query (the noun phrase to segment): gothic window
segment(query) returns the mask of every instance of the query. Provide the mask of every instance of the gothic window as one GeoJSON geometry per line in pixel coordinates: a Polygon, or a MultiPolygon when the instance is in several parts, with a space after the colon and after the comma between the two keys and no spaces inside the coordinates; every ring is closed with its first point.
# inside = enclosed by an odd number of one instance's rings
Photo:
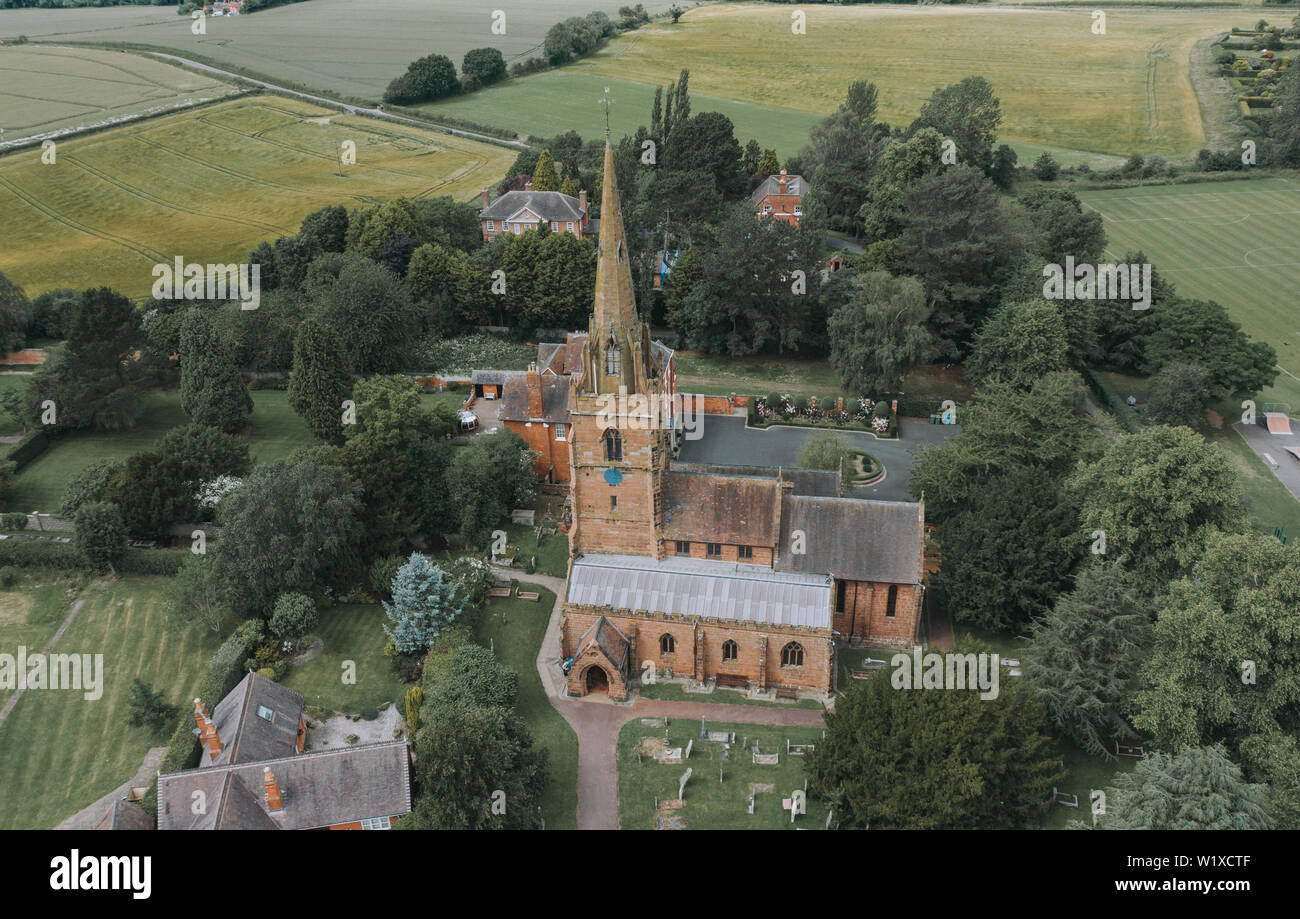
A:
{"type": "Polygon", "coordinates": [[[666,633],[659,638],[659,646],[661,654],[671,654],[675,653],[675,638],[670,634],[666,633]]]}
{"type": "Polygon", "coordinates": [[[612,376],[619,376],[621,372],[621,354],[613,335],[612,334],[606,350],[606,374],[612,376]]]}
{"type": "Polygon", "coordinates": [[[622,262],[624,258],[624,249],[623,242],[621,239],[617,242],[616,249],[616,259],[618,262],[622,262]]]}
{"type": "Polygon", "coordinates": [[[898,585],[892,583],[888,589],[886,617],[891,618],[895,617],[898,585]]]}
{"type": "Polygon", "coordinates": [[[738,660],[738,644],[733,640],[726,640],[722,646],[722,660],[725,662],[734,662],[738,660]]]}
{"type": "Polygon", "coordinates": [[[803,666],[804,660],[804,651],[801,645],[796,642],[791,642],[783,647],[781,654],[781,666],[786,667],[796,667],[803,666]]]}
{"type": "Polygon", "coordinates": [[[846,605],[846,594],[847,582],[841,580],[837,582],[836,591],[836,599],[835,608],[836,612],[844,612],[846,605]]]}
{"type": "Polygon", "coordinates": [[[617,430],[610,428],[605,435],[605,454],[607,460],[621,462],[623,458],[621,436],[617,430]]]}

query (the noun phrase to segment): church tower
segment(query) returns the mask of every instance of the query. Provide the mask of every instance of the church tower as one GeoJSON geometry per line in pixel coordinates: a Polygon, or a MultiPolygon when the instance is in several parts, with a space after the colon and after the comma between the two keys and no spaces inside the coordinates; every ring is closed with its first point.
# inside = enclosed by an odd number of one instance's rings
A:
{"type": "Polygon", "coordinates": [[[572,516],[570,543],[573,556],[586,552],[662,556],[660,539],[662,474],[670,456],[659,401],[661,372],[652,355],[648,326],[638,316],[634,297],[630,258],[621,212],[613,153],[607,128],[604,161],[594,309],[582,354],[583,374],[570,377],[572,438],[570,444],[572,516]]]}

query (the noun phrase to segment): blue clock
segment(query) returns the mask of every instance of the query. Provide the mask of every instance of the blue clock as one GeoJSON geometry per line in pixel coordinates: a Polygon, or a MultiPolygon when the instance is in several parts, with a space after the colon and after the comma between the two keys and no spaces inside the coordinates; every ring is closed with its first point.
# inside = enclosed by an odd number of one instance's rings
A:
{"type": "Polygon", "coordinates": [[[623,475],[620,469],[614,468],[609,468],[604,473],[604,478],[607,483],[612,486],[617,486],[623,481],[623,475]]]}

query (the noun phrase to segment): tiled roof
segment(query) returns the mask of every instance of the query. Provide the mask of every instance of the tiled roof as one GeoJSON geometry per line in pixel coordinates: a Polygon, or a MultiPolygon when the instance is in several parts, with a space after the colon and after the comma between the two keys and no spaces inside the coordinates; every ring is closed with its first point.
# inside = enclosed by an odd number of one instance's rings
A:
{"type": "MultiPolygon", "coordinates": [[[[752,200],[756,203],[761,202],[765,197],[780,194],[779,174],[769,176],[757,186],[751,196],[752,200]]],[[[806,196],[808,192],[808,185],[801,175],[787,175],[786,194],[806,196]],[[797,191],[791,189],[791,183],[796,183],[797,191]]]]}
{"type": "Polygon", "coordinates": [[[674,461],[670,465],[670,471],[712,474],[731,477],[740,476],[775,479],[792,483],[793,494],[828,497],[838,497],[840,490],[840,472],[800,468],[686,463],[674,461]]]}
{"type": "Polygon", "coordinates": [[[477,370],[473,370],[471,374],[470,380],[472,384],[479,385],[485,384],[490,385],[502,385],[507,382],[510,377],[515,374],[521,374],[523,371],[477,370]]]}
{"type": "Polygon", "coordinates": [[[221,753],[214,762],[204,750],[201,765],[206,766],[267,760],[296,752],[298,732],[305,701],[301,695],[255,673],[249,673],[214,709],[212,719],[223,747],[221,753]],[[263,717],[268,710],[271,717],[263,717]]]}
{"type": "Polygon", "coordinates": [[[781,514],[781,535],[776,567],[784,571],[829,574],[839,579],[907,584],[919,583],[922,579],[923,517],[920,503],[818,497],[786,496],[783,500],[781,514]],[[804,531],[806,553],[796,555],[790,551],[795,529],[804,531]]]}
{"type": "Polygon", "coordinates": [[[155,819],[137,802],[122,798],[115,801],[102,818],[92,827],[96,830],[155,830],[155,819]]]}
{"type": "Polygon", "coordinates": [[[630,647],[630,642],[606,617],[600,616],[587,630],[580,639],[575,654],[580,654],[592,645],[598,646],[602,654],[617,668],[621,669],[625,663],[630,647]]]}
{"type": "Polygon", "coordinates": [[[480,212],[480,219],[509,220],[522,211],[527,210],[548,221],[580,221],[583,213],[579,199],[554,191],[535,191],[513,190],[499,197],[480,212]]]}
{"type": "Polygon", "coordinates": [[[829,576],[781,572],[765,566],[679,557],[656,560],[650,557],[585,554],[573,562],[568,586],[567,603],[627,610],[641,610],[782,625],[830,628],[831,582],[829,576]]]}
{"type": "Polygon", "coordinates": [[[734,477],[703,473],[670,471],[663,475],[663,530],[665,539],[775,547],[777,534],[777,503],[781,496],[776,478],[734,477]]]}
{"type": "Polygon", "coordinates": [[[544,376],[539,378],[543,402],[543,413],[540,419],[531,416],[529,407],[527,374],[520,372],[507,379],[502,394],[502,402],[498,417],[503,421],[527,422],[540,420],[550,423],[569,423],[569,382],[567,377],[544,376]]]}
{"type": "Polygon", "coordinates": [[[158,787],[158,829],[310,829],[354,822],[365,818],[399,816],[411,810],[409,763],[406,740],[295,755],[240,765],[226,764],[159,776],[158,787]],[[264,768],[270,766],[281,791],[283,811],[273,817],[267,813],[264,797],[264,768]],[[204,801],[203,813],[195,814],[194,801],[204,801]]]}

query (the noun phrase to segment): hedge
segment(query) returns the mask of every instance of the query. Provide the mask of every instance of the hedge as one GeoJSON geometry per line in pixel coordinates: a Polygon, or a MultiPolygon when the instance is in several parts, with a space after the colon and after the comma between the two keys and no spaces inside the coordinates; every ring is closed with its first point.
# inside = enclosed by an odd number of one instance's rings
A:
{"type": "Polygon", "coordinates": [[[116,566],[117,571],[121,573],[170,576],[178,573],[184,563],[187,553],[183,551],[172,551],[152,549],[127,549],[116,566]]]}
{"type": "Polygon", "coordinates": [[[14,462],[16,466],[15,472],[19,472],[41,455],[53,445],[56,439],[56,435],[47,429],[40,428],[18,443],[7,455],[7,459],[14,462]]]}
{"type": "Polygon", "coordinates": [[[1102,382],[1091,369],[1084,369],[1083,376],[1091,391],[1102,400],[1123,427],[1130,433],[1140,433],[1144,427],[1143,423],[1134,410],[1129,406],[1111,389],[1102,382]]]}
{"type": "Polygon", "coordinates": [[[64,571],[74,571],[83,570],[86,566],[85,559],[71,542],[65,543],[50,539],[24,539],[12,537],[0,542],[0,565],[10,565],[22,568],[52,568],[64,571]]]}

